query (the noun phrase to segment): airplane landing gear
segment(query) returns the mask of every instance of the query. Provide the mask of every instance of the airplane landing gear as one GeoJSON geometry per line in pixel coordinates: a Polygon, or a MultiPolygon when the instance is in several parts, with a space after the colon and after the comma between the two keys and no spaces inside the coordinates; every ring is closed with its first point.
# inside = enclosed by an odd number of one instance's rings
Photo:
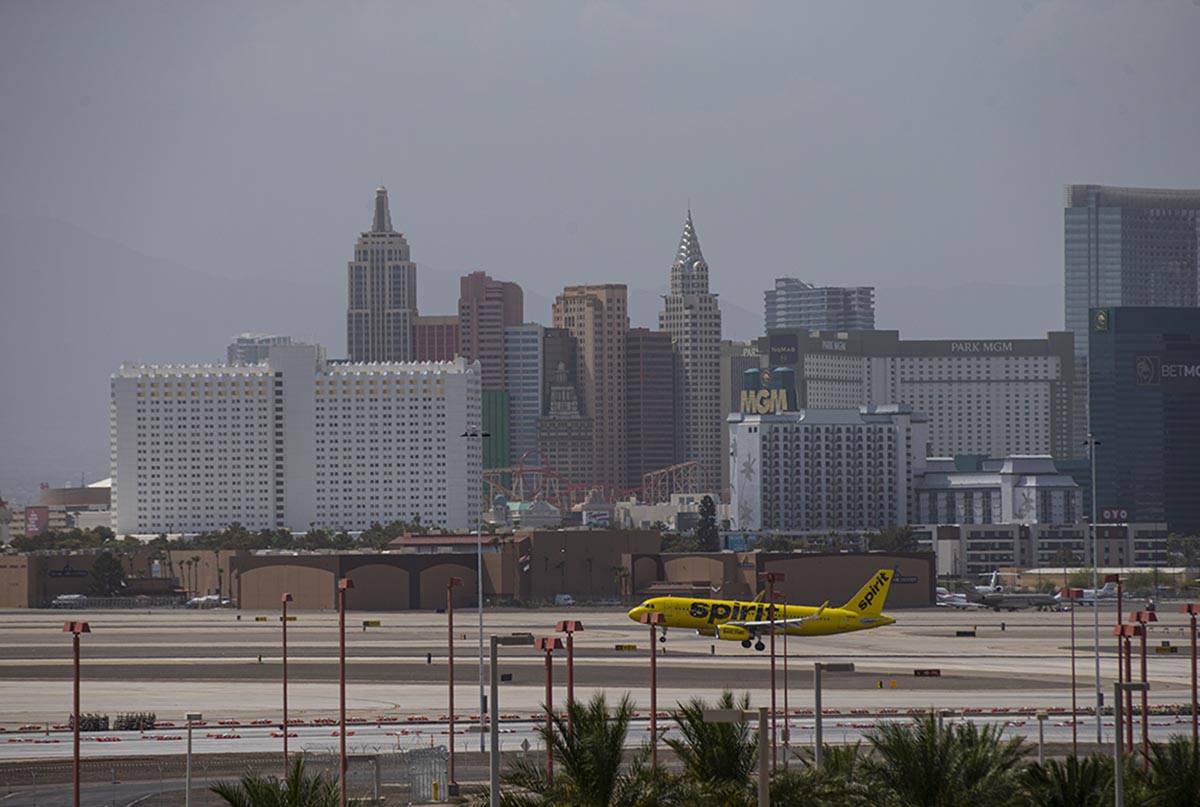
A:
{"type": "Polygon", "coordinates": [[[659,638],[659,643],[666,643],[667,639],[666,629],[664,627],[659,638]]]}
{"type": "Polygon", "coordinates": [[[765,650],[765,645],[761,639],[756,642],[754,646],[756,650],[761,651],[765,650]]]}
{"type": "Polygon", "coordinates": [[[746,639],[741,641],[742,647],[748,649],[751,647],[752,643],[750,639],[746,639]]]}

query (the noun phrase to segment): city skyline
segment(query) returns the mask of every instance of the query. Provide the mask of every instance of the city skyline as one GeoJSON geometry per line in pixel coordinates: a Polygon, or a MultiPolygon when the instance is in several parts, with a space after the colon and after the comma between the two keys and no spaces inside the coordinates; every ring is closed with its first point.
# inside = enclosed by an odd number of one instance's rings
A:
{"type": "Polygon", "coordinates": [[[1184,162],[1199,111],[1188,102],[1193,7],[1163,7],[1154,15],[1118,5],[1098,10],[1067,4],[856,9],[778,6],[771,15],[735,16],[716,5],[636,14],[631,6],[557,9],[536,19],[480,9],[469,25],[447,25],[446,10],[361,7],[285,21],[279,5],[259,4],[235,32],[212,9],[167,5],[143,14],[12,3],[0,10],[7,147],[0,161],[0,270],[15,306],[0,326],[7,351],[0,405],[0,492],[103,471],[105,379],[122,360],[205,360],[240,331],[282,332],[341,351],[345,325],[328,307],[344,295],[347,235],[363,230],[372,186],[390,187],[394,223],[409,239],[418,261],[419,310],[425,315],[453,312],[459,277],[477,269],[523,286],[529,320],[548,323],[551,300],[567,283],[628,282],[630,325],[654,327],[664,279],[662,238],[689,202],[703,222],[727,339],[759,336],[762,292],[775,276],[795,274],[824,285],[874,285],[878,325],[917,338],[1036,336],[1061,325],[1063,183],[1200,188],[1200,176],[1184,162]],[[368,76],[388,73],[397,47],[430,69],[395,76],[398,104],[379,104],[368,76]],[[307,54],[328,48],[344,69],[318,72],[307,54]],[[869,58],[848,58],[837,42],[861,40],[869,58]],[[1000,220],[1010,237],[977,249],[1000,220]],[[452,31],[450,46],[431,50],[431,31],[452,31]],[[1080,119],[1104,137],[1071,137],[1080,119]],[[89,332],[99,312],[107,312],[103,340],[89,332]],[[720,70],[708,56],[715,51],[732,55],[720,70]],[[1119,55],[1088,65],[1097,48],[1119,55]],[[317,119],[306,113],[315,102],[329,110],[317,119]],[[263,237],[273,227],[287,228],[285,238],[263,237]]]}

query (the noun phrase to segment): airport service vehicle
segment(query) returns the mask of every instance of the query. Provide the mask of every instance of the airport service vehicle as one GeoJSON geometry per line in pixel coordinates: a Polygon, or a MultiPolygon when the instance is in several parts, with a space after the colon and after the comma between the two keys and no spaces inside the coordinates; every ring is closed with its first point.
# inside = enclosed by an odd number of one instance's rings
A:
{"type": "Polygon", "coordinates": [[[557,606],[573,606],[577,603],[572,596],[568,594],[559,594],[555,596],[554,605],[557,606]]]}
{"type": "Polygon", "coordinates": [[[766,649],[762,637],[772,633],[799,636],[829,635],[876,628],[895,623],[894,619],[881,613],[895,572],[888,569],[878,571],[844,606],[830,608],[828,602],[818,606],[792,605],[781,604],[774,607],[774,620],[762,593],[753,601],[725,600],[670,596],[650,598],[628,612],[630,619],[639,621],[644,613],[662,613],[665,617],[660,640],[665,642],[668,627],[694,631],[699,635],[740,642],[744,648],[766,649]]]}

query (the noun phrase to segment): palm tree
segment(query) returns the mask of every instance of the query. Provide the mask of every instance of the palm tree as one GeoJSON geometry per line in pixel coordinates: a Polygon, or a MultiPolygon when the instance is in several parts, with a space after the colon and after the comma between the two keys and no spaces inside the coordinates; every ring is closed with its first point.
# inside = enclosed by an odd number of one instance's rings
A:
{"type": "MultiPolygon", "coordinates": [[[[668,776],[657,781],[645,767],[645,750],[639,753],[629,767],[623,766],[624,748],[633,707],[627,695],[610,711],[604,694],[598,693],[586,705],[576,702],[568,704],[569,721],[552,712],[550,726],[540,725],[537,731],[549,747],[556,766],[553,782],[549,781],[539,761],[524,756],[511,764],[501,777],[503,782],[516,790],[503,793],[500,802],[508,807],[531,807],[535,805],[570,805],[574,807],[646,807],[683,804],[670,793],[674,783],[668,776]]],[[[486,803],[486,792],[479,803],[486,803]]]]}
{"type": "Polygon", "coordinates": [[[751,732],[747,723],[714,723],[705,721],[704,712],[711,708],[749,710],[749,694],[744,694],[736,702],[732,692],[725,690],[712,708],[701,698],[694,698],[687,703],[678,705],[675,719],[680,736],[667,739],[666,743],[676,754],[682,765],[685,780],[695,788],[690,803],[708,802],[724,805],[753,802],[752,784],[755,778],[758,735],[751,732]]]}
{"type": "Polygon", "coordinates": [[[1104,807],[1111,802],[1112,781],[1111,766],[1094,756],[1081,758],[1072,756],[1062,761],[1050,760],[1044,764],[1032,763],[1021,776],[1023,790],[1030,803],[1045,807],[1104,807]]]}
{"type": "Polygon", "coordinates": [[[1157,807],[1200,807],[1200,755],[1190,739],[1181,735],[1174,735],[1165,743],[1154,744],[1151,748],[1150,766],[1147,779],[1148,791],[1154,794],[1153,804],[1157,807]]]}
{"type": "Polygon", "coordinates": [[[842,746],[823,745],[822,764],[817,767],[814,753],[806,748],[795,754],[801,764],[800,770],[791,770],[778,773],[771,779],[771,803],[783,807],[810,807],[814,805],[837,805],[841,807],[874,807],[876,802],[863,770],[862,743],[842,746]]]}
{"type": "Polygon", "coordinates": [[[232,807],[338,807],[340,794],[335,777],[319,773],[310,776],[306,771],[303,758],[297,757],[288,772],[287,778],[282,781],[273,776],[265,777],[247,774],[236,783],[221,782],[209,789],[232,807]]]}
{"type": "Polygon", "coordinates": [[[1004,741],[1002,728],[991,725],[979,730],[972,722],[940,728],[932,714],[914,720],[913,724],[882,723],[866,736],[874,753],[863,762],[863,771],[887,800],[913,807],[949,807],[966,804],[976,807],[998,807],[1014,803],[1017,772],[1025,752],[1025,743],[1019,738],[1004,741]]]}

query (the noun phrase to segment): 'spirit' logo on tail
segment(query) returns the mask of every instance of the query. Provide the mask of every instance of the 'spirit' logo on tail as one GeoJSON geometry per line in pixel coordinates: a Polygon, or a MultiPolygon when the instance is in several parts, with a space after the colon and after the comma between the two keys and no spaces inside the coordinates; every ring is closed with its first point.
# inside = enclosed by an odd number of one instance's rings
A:
{"type": "Polygon", "coordinates": [[[881,589],[888,581],[889,577],[887,571],[880,571],[873,580],[870,587],[858,603],[858,609],[861,611],[866,611],[870,609],[871,605],[881,589]]]}

